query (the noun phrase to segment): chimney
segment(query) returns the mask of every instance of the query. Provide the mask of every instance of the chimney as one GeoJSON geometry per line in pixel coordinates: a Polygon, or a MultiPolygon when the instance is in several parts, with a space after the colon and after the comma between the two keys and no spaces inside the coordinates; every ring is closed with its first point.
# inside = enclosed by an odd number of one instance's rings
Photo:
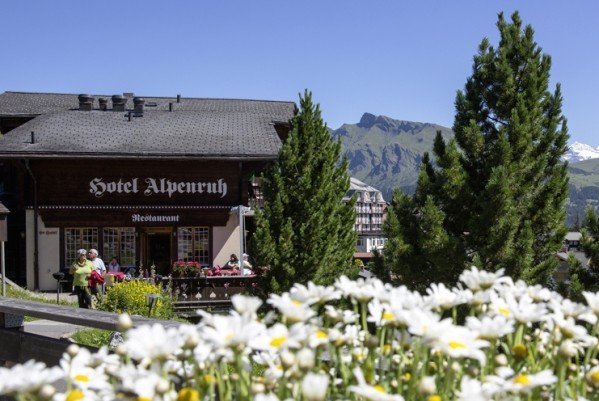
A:
{"type": "Polygon", "coordinates": [[[125,98],[121,95],[113,95],[112,97],[113,107],[113,111],[125,111],[126,102],[126,98],[125,98]]]}
{"type": "Polygon", "coordinates": [[[107,99],[103,98],[99,98],[98,100],[99,104],[99,109],[102,111],[106,111],[107,109],[107,99]]]}
{"type": "Polygon", "coordinates": [[[145,99],[144,99],[140,97],[135,97],[133,98],[134,108],[134,112],[137,114],[143,114],[144,110],[145,99]]]}
{"type": "Polygon", "coordinates": [[[182,102],[181,101],[181,95],[179,94],[177,94],[176,101],[178,103],[182,102]]]}
{"type": "Polygon", "coordinates": [[[92,110],[93,102],[94,98],[91,96],[87,94],[81,94],[78,96],[79,104],[79,110],[84,111],[90,111],[92,110]]]}

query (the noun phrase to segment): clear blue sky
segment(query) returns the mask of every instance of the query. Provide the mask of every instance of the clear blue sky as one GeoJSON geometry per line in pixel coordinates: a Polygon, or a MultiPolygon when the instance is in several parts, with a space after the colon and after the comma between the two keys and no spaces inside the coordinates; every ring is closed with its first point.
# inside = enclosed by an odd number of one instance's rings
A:
{"type": "Polygon", "coordinates": [[[599,3],[593,0],[573,1],[533,0],[516,2],[503,0],[409,1],[260,1],[171,1],[144,1],[2,1],[0,31],[3,38],[0,90],[108,94],[128,92],[144,95],[243,98],[294,100],[306,87],[312,91],[330,127],[337,128],[343,123],[356,123],[364,111],[407,120],[430,122],[452,126],[455,94],[470,74],[472,58],[484,35],[497,44],[496,18],[499,11],[509,14],[518,9],[524,22],[534,25],[537,43],[553,58],[552,85],[561,82],[572,142],[576,140],[595,146],[599,145],[597,122],[599,107],[599,3]]]}

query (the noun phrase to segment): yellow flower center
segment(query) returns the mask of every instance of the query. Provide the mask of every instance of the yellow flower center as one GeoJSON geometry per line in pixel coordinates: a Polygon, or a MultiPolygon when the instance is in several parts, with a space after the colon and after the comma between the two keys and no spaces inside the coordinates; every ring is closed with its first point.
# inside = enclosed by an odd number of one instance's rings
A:
{"type": "Polygon", "coordinates": [[[449,343],[449,347],[452,349],[462,349],[466,348],[466,345],[464,343],[456,341],[450,341],[449,343]]]}
{"type": "Polygon", "coordinates": [[[84,382],[86,383],[90,381],[89,376],[88,376],[84,374],[80,374],[74,376],[73,380],[77,382],[84,382]]]}
{"type": "Polygon", "coordinates": [[[513,355],[517,358],[522,359],[526,358],[527,354],[527,349],[524,345],[520,343],[513,346],[512,351],[513,355]]]}
{"type": "Polygon", "coordinates": [[[213,384],[215,381],[216,380],[214,376],[210,374],[207,374],[203,376],[204,381],[208,384],[213,384]]]}
{"type": "Polygon", "coordinates": [[[387,355],[391,352],[392,348],[393,347],[389,344],[385,344],[383,347],[383,352],[386,356],[387,355]]]}
{"type": "Polygon", "coordinates": [[[427,396],[427,401],[442,401],[442,397],[438,395],[434,394],[436,395],[432,395],[428,397],[427,396]]]}
{"type": "Polygon", "coordinates": [[[513,380],[514,383],[522,385],[526,385],[530,383],[530,381],[528,375],[524,374],[518,374],[513,380]]]}
{"type": "Polygon", "coordinates": [[[590,381],[594,384],[599,384],[599,370],[596,370],[594,371],[588,375],[590,381]]]}
{"type": "Polygon", "coordinates": [[[410,380],[411,378],[411,374],[408,372],[407,372],[402,375],[401,379],[406,382],[410,380]]]}
{"type": "Polygon", "coordinates": [[[385,389],[380,385],[376,385],[372,387],[378,392],[382,393],[386,393],[385,389]]]}
{"type": "Polygon", "coordinates": [[[391,312],[388,311],[383,313],[382,320],[393,320],[395,317],[395,315],[391,312]]]}
{"type": "Polygon", "coordinates": [[[510,310],[506,307],[499,307],[498,310],[498,312],[507,317],[510,316],[510,310]]]}
{"type": "Polygon", "coordinates": [[[177,401],[199,401],[200,397],[199,392],[195,389],[189,387],[185,387],[180,390],[179,391],[177,397],[177,401]]]}
{"type": "Polygon", "coordinates": [[[153,400],[149,397],[144,396],[140,396],[138,397],[137,397],[136,401],[151,401],[153,400]]]}
{"type": "Polygon", "coordinates": [[[80,390],[76,389],[71,391],[70,391],[66,397],[65,401],[78,401],[83,399],[84,397],[84,393],[80,390]]]}
{"type": "Polygon", "coordinates": [[[328,338],[328,337],[327,333],[321,330],[318,330],[316,333],[316,337],[319,339],[324,339],[328,338]]]}
{"type": "Polygon", "coordinates": [[[300,301],[296,300],[292,300],[292,304],[296,306],[302,306],[302,303],[300,301]]]}
{"type": "Polygon", "coordinates": [[[273,338],[270,342],[270,345],[274,347],[279,348],[284,344],[287,338],[288,337],[280,336],[282,337],[277,337],[273,338]]]}

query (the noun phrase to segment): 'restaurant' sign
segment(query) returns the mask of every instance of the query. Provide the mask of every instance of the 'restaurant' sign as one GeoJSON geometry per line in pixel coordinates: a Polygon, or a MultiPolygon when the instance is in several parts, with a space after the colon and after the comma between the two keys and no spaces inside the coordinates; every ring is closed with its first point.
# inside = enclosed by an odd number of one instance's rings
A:
{"type": "Polygon", "coordinates": [[[214,181],[203,182],[191,181],[172,181],[166,178],[144,178],[146,179],[135,178],[128,180],[119,179],[118,181],[105,181],[100,177],[96,177],[89,182],[89,192],[96,197],[100,198],[107,194],[117,194],[142,193],[146,196],[151,196],[157,194],[167,194],[169,198],[176,194],[212,194],[219,195],[221,199],[227,195],[227,184],[222,177],[214,181]]]}

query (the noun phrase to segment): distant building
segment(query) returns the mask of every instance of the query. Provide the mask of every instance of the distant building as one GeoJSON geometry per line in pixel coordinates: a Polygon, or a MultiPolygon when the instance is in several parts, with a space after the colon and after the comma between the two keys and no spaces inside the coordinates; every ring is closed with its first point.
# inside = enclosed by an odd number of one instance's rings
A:
{"type": "Polygon", "coordinates": [[[346,201],[355,196],[356,200],[355,206],[356,214],[356,220],[354,228],[358,235],[354,258],[366,261],[373,257],[372,251],[376,249],[381,251],[386,241],[382,229],[383,223],[386,217],[386,210],[387,204],[380,191],[372,187],[357,179],[352,177],[350,180],[350,187],[345,198],[346,201]]]}
{"type": "Polygon", "coordinates": [[[569,251],[572,250],[580,250],[580,243],[582,236],[583,235],[579,232],[568,232],[565,238],[564,242],[564,246],[565,250],[569,251]]]}
{"type": "Polygon", "coordinates": [[[589,268],[589,259],[581,249],[581,246],[580,242],[583,235],[579,232],[568,232],[564,240],[562,248],[556,255],[558,259],[559,264],[554,276],[557,282],[564,282],[569,281],[569,267],[568,260],[570,255],[573,255],[579,261],[583,268],[589,268]]]}

